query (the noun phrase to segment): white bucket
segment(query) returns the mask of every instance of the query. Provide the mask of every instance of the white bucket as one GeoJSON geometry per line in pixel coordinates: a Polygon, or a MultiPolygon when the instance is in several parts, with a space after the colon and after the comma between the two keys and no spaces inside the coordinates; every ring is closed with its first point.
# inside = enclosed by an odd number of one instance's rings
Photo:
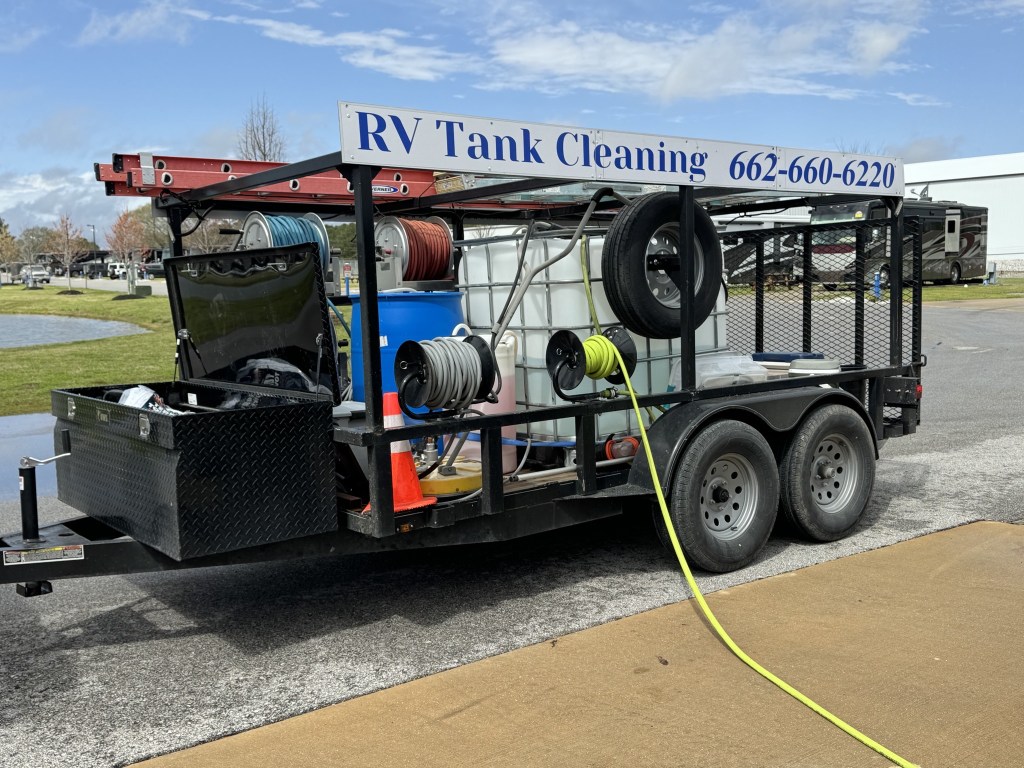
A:
{"type": "MultiPolygon", "coordinates": [[[[497,365],[497,376],[501,384],[497,403],[484,403],[473,407],[486,414],[501,414],[514,412],[516,407],[516,387],[515,364],[518,351],[518,336],[507,330],[493,350],[497,365]]],[[[503,473],[509,473],[515,470],[518,463],[516,445],[503,444],[501,449],[503,473]]],[[[479,432],[474,432],[472,437],[467,440],[460,453],[462,457],[479,460],[480,456],[479,432]]],[[[502,438],[512,440],[516,439],[516,426],[510,425],[501,429],[502,438]]],[[[484,335],[484,340],[490,343],[492,336],[484,335]]]]}

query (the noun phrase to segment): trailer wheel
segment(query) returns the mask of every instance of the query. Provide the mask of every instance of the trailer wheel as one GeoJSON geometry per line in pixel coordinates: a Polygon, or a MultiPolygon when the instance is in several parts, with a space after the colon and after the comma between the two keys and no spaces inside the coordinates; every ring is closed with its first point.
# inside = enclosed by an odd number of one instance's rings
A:
{"type": "Polygon", "coordinates": [[[871,494],[875,475],[873,439],[867,425],[853,409],[840,405],[830,405],[814,410],[797,430],[785,452],[780,466],[781,506],[784,515],[805,535],[812,540],[821,542],[838,540],[848,534],[861,518],[871,494]]]}
{"type": "MultiPolygon", "coordinates": [[[[648,258],[663,256],[669,259],[679,254],[679,199],[677,193],[665,192],[637,198],[613,219],[606,236],[602,256],[602,272],[604,287],[611,308],[622,324],[638,335],[654,338],[676,338],[680,331],[680,292],[676,284],[663,269],[648,269],[648,258]]],[[[695,260],[694,283],[694,318],[699,327],[714,309],[719,293],[723,263],[721,249],[714,224],[702,207],[694,205],[695,260]]]]}
{"type": "Polygon", "coordinates": [[[673,478],[670,505],[670,513],[681,545],[688,560],[701,569],[713,572],[727,572],[746,566],[757,556],[771,533],[777,514],[779,491],[779,482],[774,455],[766,440],[756,429],[742,422],[723,420],[706,427],[687,445],[673,478]]]}

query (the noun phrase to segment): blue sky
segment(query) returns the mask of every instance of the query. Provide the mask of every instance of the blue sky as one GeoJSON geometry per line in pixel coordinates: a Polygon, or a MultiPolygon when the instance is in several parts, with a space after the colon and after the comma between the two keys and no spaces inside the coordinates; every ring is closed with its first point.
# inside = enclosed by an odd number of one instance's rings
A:
{"type": "Polygon", "coordinates": [[[524,0],[363,0],[359,2],[307,0],[4,0],[0,10],[0,215],[16,234],[29,225],[48,225],[66,210],[88,235],[92,223],[100,240],[126,201],[105,197],[91,164],[110,161],[111,153],[149,150],[175,155],[233,157],[237,134],[253,101],[261,97],[276,111],[292,161],[339,149],[336,102],[344,100],[484,116],[723,140],[898,155],[908,162],[1024,151],[1024,0],[757,0],[750,2],[663,0],[592,0],[588,3],[524,0]]]}

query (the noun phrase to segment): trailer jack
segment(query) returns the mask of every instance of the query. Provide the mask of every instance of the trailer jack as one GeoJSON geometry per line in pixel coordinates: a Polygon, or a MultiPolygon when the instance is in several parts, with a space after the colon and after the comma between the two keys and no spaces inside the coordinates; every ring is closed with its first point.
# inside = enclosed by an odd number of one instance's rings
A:
{"type": "MultiPolygon", "coordinates": [[[[45,539],[41,538],[39,533],[37,489],[35,472],[37,467],[50,463],[70,455],[66,452],[44,459],[38,459],[28,456],[22,457],[19,464],[19,480],[22,527],[22,545],[45,545],[45,539]]],[[[52,593],[52,584],[45,580],[16,583],[16,592],[23,597],[36,597],[52,593]]]]}

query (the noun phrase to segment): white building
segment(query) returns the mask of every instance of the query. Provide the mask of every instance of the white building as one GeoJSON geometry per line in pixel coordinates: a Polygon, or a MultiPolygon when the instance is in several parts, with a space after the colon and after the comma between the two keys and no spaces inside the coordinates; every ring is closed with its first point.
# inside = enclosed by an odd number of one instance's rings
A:
{"type": "Polygon", "coordinates": [[[988,261],[997,263],[1000,272],[1024,272],[1024,152],[908,164],[904,167],[907,198],[917,197],[927,189],[927,194],[934,200],[949,200],[988,208],[988,261]]]}

